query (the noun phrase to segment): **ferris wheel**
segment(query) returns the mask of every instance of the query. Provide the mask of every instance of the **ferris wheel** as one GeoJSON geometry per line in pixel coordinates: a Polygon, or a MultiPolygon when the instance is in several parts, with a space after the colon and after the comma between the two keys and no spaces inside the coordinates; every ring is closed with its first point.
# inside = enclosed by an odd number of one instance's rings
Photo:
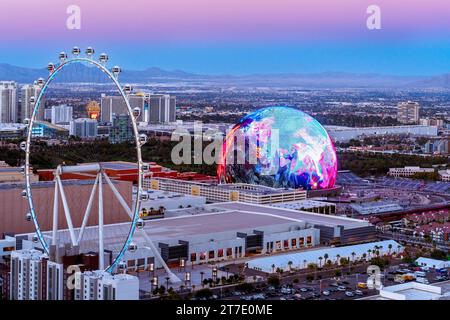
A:
{"type": "Polygon", "coordinates": [[[121,86],[118,80],[121,69],[118,65],[109,70],[106,66],[108,61],[108,55],[104,53],[100,54],[98,60],[94,59],[94,48],[88,47],[85,51],[85,55],[81,57],[81,50],[77,47],[73,47],[70,57],[65,51],[59,54],[59,64],[49,63],[47,67],[50,75],[46,79],[40,78],[35,82],[40,87],[38,97],[30,97],[30,103],[33,108],[30,118],[24,119],[24,123],[28,126],[26,140],[20,143],[20,147],[25,153],[25,163],[22,168],[25,178],[25,188],[22,192],[22,196],[27,199],[29,210],[25,219],[34,223],[35,233],[33,237],[33,242],[40,243],[45,253],[50,254],[50,247],[57,245],[58,233],[59,199],[61,199],[65,218],[70,236],[70,242],[73,247],[78,246],[83,239],[84,232],[91,213],[96,191],[98,188],[98,243],[99,269],[112,273],[117,268],[123,268],[123,258],[127,251],[135,251],[138,247],[133,241],[133,234],[138,230],[152,250],[155,256],[166,270],[172,282],[179,281],[178,277],[171,272],[143,228],[144,222],[139,215],[141,204],[147,194],[142,190],[144,174],[149,170],[148,164],[143,162],[141,148],[147,141],[147,136],[138,132],[137,119],[140,115],[141,110],[137,108],[132,109],[129,102],[129,96],[132,91],[131,85],[121,86]],[[33,126],[44,96],[50,84],[63,69],[72,64],[86,63],[100,70],[111,80],[126,105],[127,112],[131,120],[132,127],[136,149],[137,167],[138,173],[136,198],[131,209],[113,184],[100,163],[72,166],[59,165],[54,172],[54,195],[52,229],[52,235],[50,245],[46,240],[38,220],[33,199],[33,191],[30,172],[30,157],[33,133],[33,126]],[[103,198],[103,180],[104,180],[127,213],[131,221],[127,236],[110,265],[106,266],[104,259],[104,221],[103,198]],[[96,176],[84,215],[81,227],[77,228],[73,225],[69,207],[61,178],[62,174],[75,172],[96,172],[96,176]]]}

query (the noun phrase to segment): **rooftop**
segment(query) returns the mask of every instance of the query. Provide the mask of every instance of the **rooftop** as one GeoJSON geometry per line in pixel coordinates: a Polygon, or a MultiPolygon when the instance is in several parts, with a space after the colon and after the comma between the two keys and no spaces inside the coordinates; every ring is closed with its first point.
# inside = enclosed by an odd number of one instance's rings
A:
{"type": "Polygon", "coordinates": [[[272,256],[252,259],[248,262],[249,267],[261,269],[262,271],[271,272],[272,268],[272,265],[284,269],[288,267],[288,262],[292,260],[294,268],[299,265],[304,267],[306,260],[306,264],[311,263],[318,263],[320,257],[324,258],[326,253],[330,259],[335,261],[337,256],[351,258],[353,252],[357,258],[367,253],[369,249],[374,250],[375,246],[382,247],[380,250],[388,251],[389,245],[391,245],[393,251],[397,251],[399,244],[393,240],[387,240],[385,241],[373,242],[362,244],[338,247],[330,247],[322,249],[305,251],[294,253],[283,254],[272,256]]]}
{"type": "Polygon", "coordinates": [[[446,299],[450,298],[450,281],[446,281],[444,282],[437,283],[430,285],[428,285],[416,282],[409,282],[401,284],[385,287],[381,289],[378,295],[371,296],[361,299],[364,300],[435,300],[446,299]]]}
{"type": "Polygon", "coordinates": [[[280,208],[284,208],[297,210],[308,209],[327,206],[335,206],[335,204],[327,202],[314,200],[307,199],[305,200],[294,201],[282,203],[277,203],[271,204],[271,206],[280,208]]]}
{"type": "MultiPolygon", "coordinates": [[[[162,242],[170,240],[183,240],[192,237],[192,239],[197,238],[202,235],[214,234],[216,237],[221,233],[233,231],[233,232],[258,229],[259,228],[287,225],[291,225],[296,222],[300,225],[304,225],[304,221],[274,216],[255,216],[255,213],[249,212],[243,212],[235,210],[229,210],[218,212],[211,212],[193,215],[186,215],[146,221],[144,229],[150,238],[155,242],[162,242]]],[[[105,248],[114,251],[119,250],[130,228],[130,223],[122,223],[118,224],[104,225],[104,236],[105,248]]],[[[80,245],[82,252],[96,249],[98,246],[98,226],[92,226],[85,229],[82,243],[80,245]]],[[[58,231],[59,243],[70,243],[70,235],[68,230],[58,231]]],[[[138,243],[145,243],[144,239],[139,233],[135,233],[134,240],[138,243]]],[[[51,231],[43,232],[47,236],[51,237],[51,231]]]]}
{"type": "Polygon", "coordinates": [[[302,220],[310,224],[330,226],[332,227],[341,226],[347,229],[369,226],[370,225],[367,221],[338,216],[326,215],[315,213],[284,208],[278,208],[269,206],[238,202],[227,202],[223,203],[215,203],[208,206],[230,210],[234,210],[279,216],[282,217],[302,220]]]}

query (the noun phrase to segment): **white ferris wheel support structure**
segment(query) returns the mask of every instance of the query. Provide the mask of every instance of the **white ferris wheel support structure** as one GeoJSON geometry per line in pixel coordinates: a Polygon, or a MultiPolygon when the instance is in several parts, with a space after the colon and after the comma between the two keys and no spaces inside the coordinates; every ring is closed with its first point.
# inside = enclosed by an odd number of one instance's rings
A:
{"type": "Polygon", "coordinates": [[[29,209],[27,220],[33,221],[36,231],[33,241],[39,242],[46,253],[50,254],[50,248],[44,237],[38,221],[33,201],[30,173],[30,157],[32,137],[32,129],[43,97],[49,85],[60,71],[66,66],[73,63],[87,63],[96,67],[104,73],[114,84],[126,104],[128,113],[130,117],[136,146],[138,174],[136,198],[132,210],[128,205],[102,168],[101,163],[73,166],[65,166],[61,165],[55,170],[54,177],[55,186],[54,193],[51,246],[57,246],[59,206],[59,198],[61,199],[65,218],[69,230],[70,240],[73,247],[78,246],[83,239],[85,231],[92,209],[97,189],[98,189],[98,235],[99,269],[112,273],[116,268],[121,266],[123,257],[127,250],[136,251],[137,245],[132,241],[135,230],[139,232],[152,250],[155,257],[164,268],[172,283],[181,281],[168,267],[144,229],[144,222],[139,215],[141,203],[146,196],[142,189],[144,173],[148,171],[148,166],[142,162],[141,148],[147,141],[147,135],[139,134],[137,124],[137,118],[140,114],[140,108],[131,109],[128,97],[132,90],[131,85],[126,85],[122,88],[117,78],[121,71],[120,67],[114,66],[111,71],[106,68],[108,57],[105,53],[101,54],[98,61],[93,59],[94,51],[91,47],[86,49],[86,57],[79,57],[81,52],[78,47],[74,47],[70,59],[64,51],[59,54],[60,64],[56,66],[52,63],[48,63],[49,77],[45,80],[41,78],[35,82],[41,87],[37,98],[31,96],[30,103],[35,105],[30,119],[24,119],[24,123],[28,125],[26,141],[21,142],[20,147],[25,153],[25,164],[23,168],[26,184],[26,188],[22,192],[22,196],[28,199],[29,209]],[[115,195],[131,220],[130,228],[127,237],[118,253],[109,266],[105,267],[104,254],[104,219],[103,196],[103,178],[115,195]],[[88,171],[97,173],[83,218],[82,224],[77,233],[73,225],[69,207],[61,178],[62,173],[77,172],[86,172],[88,171]]]}

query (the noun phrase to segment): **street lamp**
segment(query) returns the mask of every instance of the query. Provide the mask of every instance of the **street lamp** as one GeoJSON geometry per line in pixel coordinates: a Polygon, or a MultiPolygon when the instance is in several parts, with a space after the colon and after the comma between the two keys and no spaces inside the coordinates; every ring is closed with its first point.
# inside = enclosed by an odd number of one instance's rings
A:
{"type": "Polygon", "coordinates": [[[167,291],[169,287],[169,283],[170,277],[166,277],[165,280],[166,278],[166,289],[167,291]]]}
{"type": "Polygon", "coordinates": [[[185,259],[181,258],[179,260],[179,271],[181,271],[181,269],[185,270],[185,259]]]}
{"type": "Polygon", "coordinates": [[[213,284],[215,284],[217,280],[218,270],[216,266],[214,266],[212,270],[212,274],[213,284]]]}
{"type": "Polygon", "coordinates": [[[154,273],[155,269],[154,268],[154,263],[150,263],[149,266],[149,272],[151,272],[151,274],[152,278],[153,278],[155,274],[154,273]]]}
{"type": "Polygon", "coordinates": [[[154,288],[157,288],[158,286],[158,277],[154,277],[156,276],[152,277],[151,282],[151,290],[153,293],[154,288]]]}
{"type": "Polygon", "coordinates": [[[189,285],[187,284],[190,283],[191,279],[191,273],[189,272],[185,272],[184,277],[185,282],[185,286],[189,285]]]}

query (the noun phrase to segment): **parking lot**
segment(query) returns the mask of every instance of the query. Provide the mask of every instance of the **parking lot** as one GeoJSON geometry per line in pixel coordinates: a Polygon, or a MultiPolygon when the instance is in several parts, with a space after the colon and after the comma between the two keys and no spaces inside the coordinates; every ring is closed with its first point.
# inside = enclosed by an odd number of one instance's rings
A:
{"type": "MultiPolygon", "coordinates": [[[[364,288],[367,278],[367,274],[361,273],[338,278],[329,278],[311,281],[301,281],[294,283],[290,280],[282,279],[281,286],[277,288],[267,285],[258,289],[251,293],[246,293],[235,291],[229,293],[222,297],[226,300],[234,300],[238,299],[245,300],[348,300],[357,299],[378,294],[377,289],[372,289],[364,288]]],[[[422,269],[416,266],[403,264],[386,269],[381,275],[381,282],[383,286],[389,286],[399,284],[399,280],[402,275],[408,275],[412,274],[421,275],[425,277],[417,277],[419,282],[432,284],[438,282],[446,281],[449,277],[445,276],[433,269],[427,270],[422,269]]]]}

